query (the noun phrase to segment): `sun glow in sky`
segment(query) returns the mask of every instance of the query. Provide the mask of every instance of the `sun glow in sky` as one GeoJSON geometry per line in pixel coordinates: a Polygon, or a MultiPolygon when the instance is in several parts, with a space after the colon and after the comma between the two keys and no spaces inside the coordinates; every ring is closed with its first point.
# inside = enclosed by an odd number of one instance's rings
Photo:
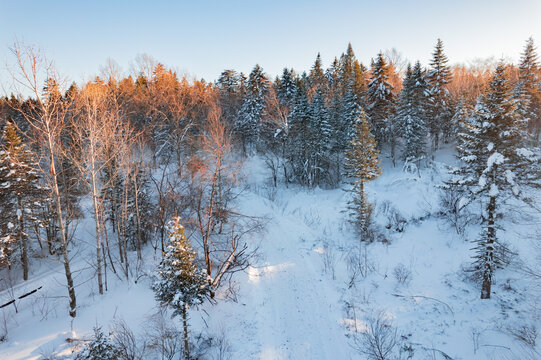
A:
{"type": "MultiPolygon", "coordinates": [[[[358,58],[366,65],[381,50],[396,48],[410,61],[428,62],[437,38],[442,38],[450,63],[465,62],[477,58],[504,57],[516,62],[528,37],[533,36],[537,45],[541,44],[541,0],[461,0],[447,1],[435,0],[347,1],[343,0],[325,1],[316,0],[232,1],[209,0],[173,1],[103,0],[85,1],[10,1],[2,0],[0,14],[0,47],[0,62],[12,61],[9,47],[16,38],[26,43],[38,46],[54,59],[58,70],[73,81],[89,80],[110,57],[127,73],[137,54],[146,53],[168,66],[206,80],[215,80],[223,69],[232,68],[247,73],[258,62],[270,76],[278,75],[284,66],[303,71],[309,69],[319,51],[326,66],[351,43],[358,58]]],[[[0,81],[5,81],[8,76],[3,66],[0,70],[0,81]]]]}

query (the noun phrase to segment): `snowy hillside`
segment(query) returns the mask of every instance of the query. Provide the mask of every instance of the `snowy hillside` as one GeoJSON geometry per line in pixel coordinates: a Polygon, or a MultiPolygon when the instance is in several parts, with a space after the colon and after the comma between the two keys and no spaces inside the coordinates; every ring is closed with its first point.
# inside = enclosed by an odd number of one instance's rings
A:
{"type": "MultiPolygon", "coordinates": [[[[520,338],[528,328],[540,327],[539,293],[532,281],[512,266],[497,272],[492,300],[479,300],[479,286],[463,270],[469,263],[471,243],[465,240],[476,236],[479,225],[470,225],[462,238],[439,215],[438,186],[447,173],[445,164],[437,161],[418,173],[407,173],[389,163],[384,166],[383,176],[368,186],[369,195],[376,204],[377,221],[385,241],[368,244],[358,242],[344,212],[350,194],[342,189],[327,190],[321,189],[307,190],[295,186],[274,188],[269,185],[269,174],[261,158],[251,158],[244,167],[248,186],[238,200],[236,207],[240,212],[265,219],[265,231],[252,236],[249,243],[258,253],[246,271],[237,274],[217,292],[215,304],[207,302],[190,312],[192,331],[214,339],[205,356],[214,359],[363,359],[361,334],[378,319],[393,328],[384,327],[392,336],[396,330],[396,344],[391,352],[398,359],[536,359],[540,350],[520,338]]],[[[61,266],[48,260],[33,268],[31,280],[0,292],[0,304],[35,288],[41,287],[35,294],[16,301],[17,314],[13,305],[1,309],[3,326],[8,328],[7,341],[0,343],[1,359],[70,358],[72,349],[80,349],[83,340],[90,338],[93,326],[100,325],[107,331],[124,322],[134,333],[140,346],[151,339],[152,329],[159,327],[159,310],[150,286],[150,278],[160,257],[150,248],[145,249],[144,262],[128,283],[109,274],[108,290],[103,296],[98,295],[89,264],[93,260],[81,249],[73,261],[79,299],[78,315],[72,322],[68,315],[61,266]]],[[[526,221],[506,222],[505,238],[512,249],[528,261],[535,261],[532,233],[540,219],[538,214],[526,221]]],[[[92,226],[85,221],[77,228],[81,237],[91,238],[92,226]]],[[[453,162],[450,152],[436,155],[436,160],[453,162]]],[[[179,318],[167,322],[181,327],[179,318]]]]}

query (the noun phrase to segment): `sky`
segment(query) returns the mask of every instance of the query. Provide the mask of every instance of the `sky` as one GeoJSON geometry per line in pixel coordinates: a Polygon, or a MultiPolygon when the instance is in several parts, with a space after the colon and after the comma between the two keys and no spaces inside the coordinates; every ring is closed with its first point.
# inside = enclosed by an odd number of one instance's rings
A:
{"type": "Polygon", "coordinates": [[[136,0],[48,1],[0,0],[0,81],[5,87],[10,78],[5,65],[14,62],[9,49],[15,40],[38,47],[54,60],[57,70],[72,81],[80,82],[92,79],[109,58],[115,60],[126,74],[133,69],[134,60],[138,54],[147,54],[182,73],[212,81],[225,69],[234,69],[248,73],[257,62],[273,78],[286,67],[302,71],[310,69],[319,51],[326,66],[344,51],[350,41],[358,59],[366,65],[380,51],[395,48],[407,59],[428,64],[437,38],[441,38],[451,63],[466,63],[476,58],[501,57],[517,62],[527,37],[533,36],[537,44],[541,44],[541,0],[431,0],[348,1],[294,0],[241,0],[142,1],[136,0]]]}

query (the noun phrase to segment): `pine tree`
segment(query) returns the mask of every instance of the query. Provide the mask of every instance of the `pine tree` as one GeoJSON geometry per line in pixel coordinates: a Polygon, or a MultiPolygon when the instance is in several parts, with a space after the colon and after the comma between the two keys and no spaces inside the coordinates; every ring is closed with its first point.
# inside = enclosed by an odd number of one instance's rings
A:
{"type": "Polygon", "coordinates": [[[428,119],[428,101],[427,84],[425,78],[425,72],[418,61],[417,61],[413,69],[408,65],[399,100],[399,106],[397,114],[397,120],[400,133],[404,140],[404,148],[402,153],[402,157],[406,162],[417,161],[424,157],[426,153],[426,144],[427,130],[426,123],[428,119]]]}
{"type": "Polygon", "coordinates": [[[76,355],[75,360],[118,360],[121,356],[121,352],[119,348],[110,340],[110,336],[105,335],[99,326],[94,328],[94,334],[93,338],[83,349],[83,350],[76,355]]]}
{"type": "Polygon", "coordinates": [[[349,203],[349,208],[352,213],[353,219],[352,221],[361,237],[361,241],[368,240],[371,220],[372,206],[368,201],[366,193],[364,188],[366,183],[375,179],[381,175],[381,170],[378,159],[379,153],[376,141],[371,133],[369,125],[366,116],[362,110],[355,124],[355,137],[351,140],[350,148],[346,153],[346,175],[354,179],[352,184],[353,200],[349,203]]]}
{"type": "Polygon", "coordinates": [[[381,51],[372,63],[371,78],[367,92],[367,113],[379,147],[381,147],[384,141],[390,141],[393,160],[394,158],[394,151],[396,128],[394,123],[395,105],[395,98],[393,92],[394,87],[389,83],[390,73],[390,68],[381,51]]]}
{"type": "Polygon", "coordinates": [[[453,116],[449,93],[446,87],[451,80],[452,76],[450,67],[448,65],[448,59],[443,50],[443,42],[438,38],[430,65],[431,69],[427,76],[431,101],[430,120],[428,124],[431,137],[433,141],[433,150],[438,150],[440,142],[440,136],[443,136],[446,140],[450,138],[452,131],[452,122],[451,120],[453,116]]]}
{"type": "Polygon", "coordinates": [[[198,305],[202,303],[205,297],[210,291],[210,287],[205,272],[199,269],[195,261],[195,253],[192,248],[184,233],[184,227],[181,225],[179,217],[174,217],[169,226],[169,244],[163,258],[161,263],[158,268],[158,278],[152,286],[157,300],[163,306],[167,306],[173,310],[173,316],[181,315],[183,321],[184,333],[184,351],[186,360],[190,360],[189,346],[187,309],[191,306],[198,305]]]}
{"type": "Polygon", "coordinates": [[[259,133],[261,122],[266,104],[266,96],[269,90],[270,84],[261,67],[257,64],[250,74],[247,83],[246,94],[238,114],[234,125],[234,129],[240,139],[243,146],[243,152],[246,153],[247,147],[255,145],[259,138],[259,133]]]}
{"type": "Polygon", "coordinates": [[[533,38],[529,38],[526,43],[519,67],[519,80],[516,87],[517,99],[519,102],[519,106],[524,113],[525,118],[528,123],[528,129],[533,136],[535,141],[538,142],[541,131],[541,80],[539,77],[539,71],[538,56],[534,45],[533,38]]]}
{"type": "Polygon", "coordinates": [[[27,229],[31,222],[39,221],[35,218],[36,208],[44,202],[45,193],[39,183],[37,164],[34,160],[32,154],[24,145],[13,124],[8,122],[5,127],[2,139],[3,143],[0,150],[0,188],[2,189],[0,197],[0,206],[2,213],[0,224],[2,244],[2,253],[4,258],[8,257],[15,251],[14,246],[16,242],[20,250],[24,281],[28,279],[29,265],[28,254],[30,250],[27,229]]]}
{"type": "Polygon", "coordinates": [[[461,167],[453,170],[454,176],[446,185],[455,189],[463,196],[465,205],[479,199],[484,207],[482,218],[482,231],[476,242],[475,266],[482,276],[481,299],[490,298],[493,275],[496,268],[503,266],[503,261],[498,255],[498,232],[501,228],[497,222],[501,217],[506,198],[515,197],[521,198],[523,186],[537,182],[536,174],[533,170],[534,153],[527,149],[521,148],[521,128],[523,124],[516,107],[516,103],[512,100],[505,66],[501,62],[496,69],[488,94],[481,96],[472,115],[461,123],[458,140],[458,156],[462,163],[461,167]]]}

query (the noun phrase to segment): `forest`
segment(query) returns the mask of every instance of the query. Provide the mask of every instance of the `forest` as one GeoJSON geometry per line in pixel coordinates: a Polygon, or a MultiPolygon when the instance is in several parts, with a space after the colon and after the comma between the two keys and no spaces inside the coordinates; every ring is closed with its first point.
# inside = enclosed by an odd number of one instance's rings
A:
{"type": "Polygon", "coordinates": [[[314,359],[540,359],[541,227],[541,156],[541,69],[533,38],[528,38],[518,63],[492,59],[469,64],[451,64],[440,38],[435,43],[428,65],[408,61],[395,49],[380,52],[366,65],[357,60],[351,44],[325,68],[319,53],[308,71],[286,68],[274,78],[256,64],[248,75],[229,68],[213,81],[184,76],[146,54],[136,57],[134,70],[127,74],[111,59],[87,82],[69,82],[40,49],[16,41],[10,49],[13,92],[0,98],[0,352],[8,359],[314,359]],[[138,326],[142,310],[153,314],[138,326]],[[323,346],[307,345],[304,336],[323,346]]]}

